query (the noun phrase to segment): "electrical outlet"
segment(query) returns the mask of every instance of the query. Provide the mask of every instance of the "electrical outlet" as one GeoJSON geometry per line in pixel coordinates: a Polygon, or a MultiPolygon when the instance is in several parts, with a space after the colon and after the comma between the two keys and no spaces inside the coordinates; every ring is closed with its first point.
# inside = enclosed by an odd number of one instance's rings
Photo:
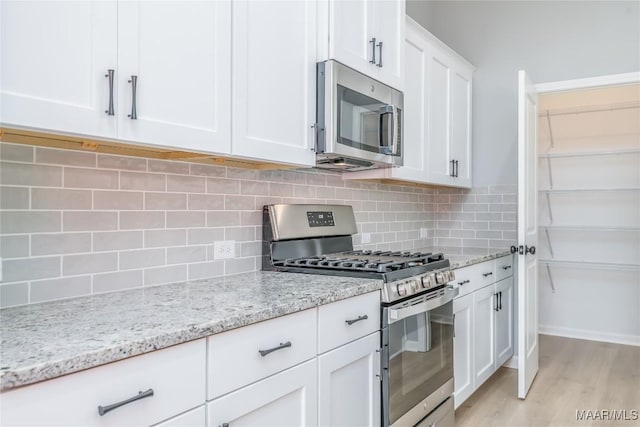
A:
{"type": "Polygon", "coordinates": [[[428,235],[429,228],[420,228],[420,238],[423,239],[430,237],[428,235]]]}
{"type": "Polygon", "coordinates": [[[369,233],[362,233],[361,238],[362,236],[361,242],[362,240],[362,244],[369,244],[371,241],[371,234],[369,233]]]}
{"type": "Polygon", "coordinates": [[[230,240],[228,241],[214,241],[214,260],[235,258],[235,241],[230,240]]]}

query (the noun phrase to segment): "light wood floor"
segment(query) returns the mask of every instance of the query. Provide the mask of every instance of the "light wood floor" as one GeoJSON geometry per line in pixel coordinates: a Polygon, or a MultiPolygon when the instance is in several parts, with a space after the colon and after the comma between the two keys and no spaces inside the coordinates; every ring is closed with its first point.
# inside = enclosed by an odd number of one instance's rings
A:
{"type": "Polygon", "coordinates": [[[466,401],[459,407],[455,414],[457,427],[503,426],[513,427],[522,426],[616,426],[635,427],[640,426],[640,421],[576,421],[576,409],[589,409],[593,410],[612,409],[640,410],[640,347],[540,335],[539,371],[525,400],[517,399],[517,370],[502,367],[466,401]]]}

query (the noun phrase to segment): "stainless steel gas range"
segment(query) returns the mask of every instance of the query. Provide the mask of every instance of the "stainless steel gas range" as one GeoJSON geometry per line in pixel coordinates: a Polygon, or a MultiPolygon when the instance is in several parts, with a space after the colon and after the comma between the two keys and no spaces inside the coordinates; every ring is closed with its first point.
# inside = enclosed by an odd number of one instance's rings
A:
{"type": "Polygon", "coordinates": [[[266,205],[263,210],[263,270],[370,278],[383,280],[381,307],[381,392],[382,398],[381,426],[433,426],[445,427],[454,425],[453,386],[453,312],[452,301],[458,290],[447,284],[455,278],[449,262],[442,253],[353,250],[352,236],[358,232],[352,207],[343,205],[266,205]]]}

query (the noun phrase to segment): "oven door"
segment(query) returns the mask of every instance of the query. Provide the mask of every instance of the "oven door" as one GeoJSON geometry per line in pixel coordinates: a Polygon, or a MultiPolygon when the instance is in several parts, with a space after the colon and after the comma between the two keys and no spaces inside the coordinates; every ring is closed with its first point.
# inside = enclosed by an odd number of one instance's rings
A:
{"type": "Polygon", "coordinates": [[[418,297],[398,304],[383,308],[383,425],[415,425],[453,393],[453,312],[452,301],[458,290],[447,287],[436,292],[418,297]]]}

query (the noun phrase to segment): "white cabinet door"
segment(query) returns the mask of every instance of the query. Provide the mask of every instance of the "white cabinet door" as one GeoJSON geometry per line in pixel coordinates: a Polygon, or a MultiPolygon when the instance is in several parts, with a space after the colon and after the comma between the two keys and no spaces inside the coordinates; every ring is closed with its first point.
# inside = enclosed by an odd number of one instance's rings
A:
{"type": "Polygon", "coordinates": [[[233,96],[232,155],[304,166],[315,165],[314,141],[315,103],[316,63],[316,3],[309,1],[266,1],[251,0],[233,3],[233,76],[232,80],[233,96]]]}
{"type": "Polygon", "coordinates": [[[172,418],[154,426],[155,427],[206,427],[206,410],[204,404],[202,406],[172,418]]]}
{"type": "Polygon", "coordinates": [[[514,353],[513,336],[513,322],[514,318],[513,309],[513,276],[496,283],[495,290],[498,295],[498,311],[496,311],[495,332],[496,339],[495,342],[496,349],[495,351],[496,357],[495,370],[503,365],[514,353]]]}
{"type": "Polygon", "coordinates": [[[421,28],[409,19],[406,30],[405,53],[404,127],[403,146],[403,166],[398,168],[391,168],[391,173],[394,178],[416,182],[425,182],[425,176],[427,157],[426,149],[427,137],[427,102],[428,94],[426,84],[429,47],[426,39],[422,35],[421,28]]]}
{"type": "Polygon", "coordinates": [[[428,135],[427,152],[428,166],[427,181],[438,184],[451,185],[453,178],[453,169],[450,159],[451,90],[451,77],[452,71],[447,53],[434,44],[429,51],[427,76],[428,112],[427,119],[428,135]]]}
{"type": "Polygon", "coordinates": [[[401,0],[329,0],[329,57],[399,90],[403,90],[404,68],[404,41],[405,15],[405,2],[401,0]]]}
{"type": "Polygon", "coordinates": [[[1,1],[1,68],[2,84],[0,90],[0,121],[2,125],[51,130],[70,133],[112,138],[116,136],[117,120],[105,112],[109,106],[109,80],[106,76],[109,69],[117,70],[117,3],[113,1],[1,1]]]}
{"type": "Polygon", "coordinates": [[[217,427],[226,424],[234,427],[239,426],[308,426],[317,425],[317,363],[315,359],[226,395],[213,401],[208,404],[208,412],[207,427],[217,427]]]}
{"type": "Polygon", "coordinates": [[[471,294],[457,298],[453,302],[453,309],[455,322],[454,345],[454,380],[455,384],[454,403],[456,408],[470,396],[474,390],[473,355],[474,335],[473,324],[474,326],[473,313],[473,295],[471,294]]]}
{"type": "Polygon", "coordinates": [[[117,75],[119,91],[118,114],[118,139],[202,152],[225,153],[230,152],[230,21],[231,17],[229,0],[214,1],[118,1],[118,71],[117,75]],[[133,80],[131,76],[136,76],[136,119],[131,118],[133,107],[133,80]]]}
{"type": "Polygon", "coordinates": [[[472,110],[472,77],[473,69],[469,66],[459,61],[453,61],[453,66],[451,74],[451,87],[450,91],[451,101],[451,111],[450,160],[455,160],[455,176],[452,181],[457,186],[471,188],[472,176],[471,114],[472,110]]]}
{"type": "Polygon", "coordinates": [[[447,50],[438,42],[434,42],[430,50],[428,73],[428,94],[429,98],[428,107],[428,169],[427,174],[429,182],[451,186],[471,188],[472,184],[471,152],[472,148],[471,128],[472,88],[473,67],[458,57],[452,52],[447,50]]]}
{"type": "Polygon", "coordinates": [[[474,387],[477,389],[494,372],[495,356],[494,336],[495,334],[495,311],[497,302],[494,290],[494,285],[490,285],[479,290],[473,294],[474,300],[473,314],[474,320],[474,347],[473,356],[474,387]]]}
{"type": "Polygon", "coordinates": [[[371,0],[329,0],[329,57],[338,61],[365,74],[370,75],[373,70],[373,49],[377,50],[372,42],[373,34],[373,5],[371,0]]]}
{"type": "Polygon", "coordinates": [[[376,50],[377,64],[374,68],[374,77],[378,80],[400,91],[404,91],[404,55],[405,23],[406,17],[404,0],[375,0],[370,2],[373,9],[373,25],[374,37],[376,37],[378,46],[376,50]]]}
{"type": "Polygon", "coordinates": [[[380,371],[380,336],[377,332],[340,347],[323,355],[318,358],[319,386],[319,426],[375,426],[380,424],[381,418],[380,413],[381,391],[379,375],[380,371]]]}

